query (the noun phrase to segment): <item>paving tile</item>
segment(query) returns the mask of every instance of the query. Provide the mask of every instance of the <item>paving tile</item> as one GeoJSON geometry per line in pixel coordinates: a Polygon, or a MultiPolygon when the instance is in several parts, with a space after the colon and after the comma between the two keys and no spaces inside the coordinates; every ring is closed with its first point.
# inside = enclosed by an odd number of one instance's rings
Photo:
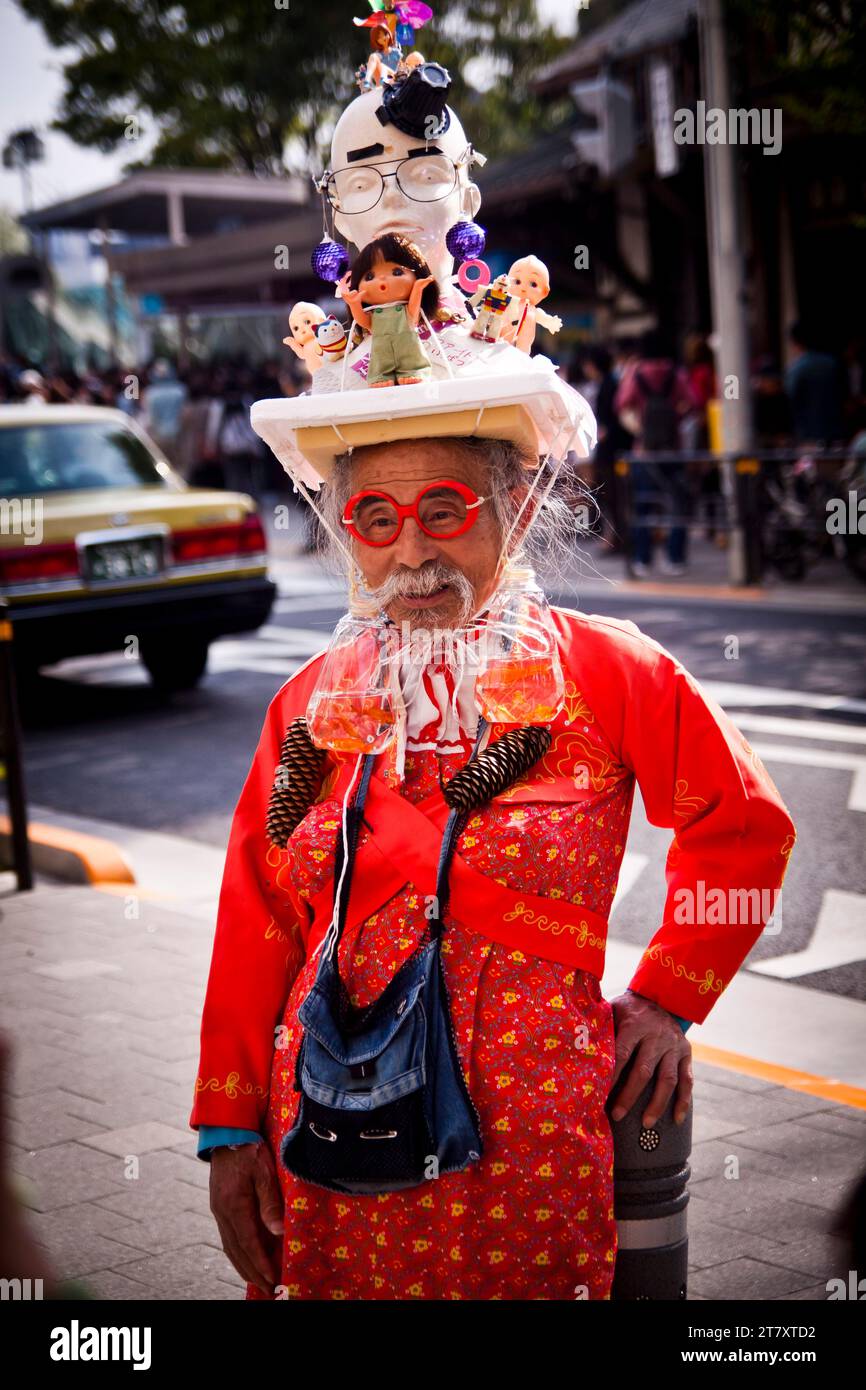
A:
{"type": "Polygon", "coordinates": [[[805,1289],[777,1296],[769,1301],[808,1301],[825,1302],[828,1297],[827,1290],[824,1284],[818,1284],[805,1289]]]}
{"type": "Polygon", "coordinates": [[[744,1231],[782,1243],[791,1243],[809,1234],[828,1235],[831,1229],[834,1214],[821,1208],[788,1200],[781,1200],[771,1191],[759,1192],[736,1210],[721,1209],[711,1196],[703,1200],[690,1189],[689,1216],[690,1228],[696,1224],[729,1233],[736,1231],[744,1231]]]}
{"type": "Polygon", "coordinates": [[[122,1167],[118,1160],[76,1143],[70,1142],[29,1153],[22,1173],[33,1186],[33,1204],[36,1210],[49,1211],[116,1193],[122,1180],[122,1167]]]}
{"type": "Polygon", "coordinates": [[[832,1110],[803,1117],[802,1124],[807,1129],[814,1129],[839,1135],[852,1137],[861,1143],[864,1156],[864,1166],[866,1166],[866,1111],[845,1108],[832,1110]]]}
{"type": "Polygon", "coordinates": [[[202,1212],[186,1210],[179,1212],[156,1212],[143,1222],[127,1223],[115,1233],[114,1239],[154,1255],[164,1254],[193,1245],[206,1244],[218,1237],[216,1223],[210,1211],[202,1212]]]}
{"type": "Polygon", "coordinates": [[[135,1221],[148,1222],[155,1214],[170,1213],[180,1213],[187,1210],[203,1213],[209,1213],[209,1201],[207,1192],[179,1179],[163,1178],[154,1181],[142,1180],[128,1182],[123,1190],[97,1199],[97,1205],[135,1221]]]}
{"type": "Polygon", "coordinates": [[[117,1129],[105,1132],[93,1133],[84,1138],[82,1142],[100,1151],[120,1156],[145,1154],[179,1145],[187,1142],[188,1136],[185,1132],[158,1121],[150,1121],[122,1129],[117,1129]]]}
{"type": "Polygon", "coordinates": [[[766,1258],[776,1257],[780,1263],[784,1262],[782,1257],[786,1248],[781,1242],[769,1240],[765,1235],[748,1230],[733,1230],[712,1222],[696,1223],[690,1219],[688,1260],[689,1268],[696,1270],[726,1263],[741,1257],[766,1258]]]}
{"type": "Polygon", "coordinates": [[[696,1059],[693,1066],[696,1086],[705,1082],[741,1092],[759,1093],[779,1088],[775,1084],[759,1078],[714,1066],[696,1059]]]}
{"type": "Polygon", "coordinates": [[[129,1301],[146,1300],[152,1298],[152,1291],[149,1286],[128,1278],[126,1274],[110,1269],[104,1269],[90,1274],[81,1282],[94,1298],[102,1300],[117,1301],[129,1301]]]}
{"type": "Polygon", "coordinates": [[[825,1233],[813,1233],[783,1246],[772,1253],[768,1250],[761,1255],[762,1259],[827,1280],[834,1278],[847,1279],[850,1257],[848,1243],[838,1237],[825,1233]]]}
{"type": "Polygon", "coordinates": [[[128,1228],[132,1229],[138,1224],[122,1214],[103,1207],[96,1201],[89,1201],[47,1212],[32,1212],[30,1218],[35,1232],[43,1239],[49,1239],[52,1232],[70,1236],[92,1234],[117,1238],[118,1232],[128,1228]]]}
{"type": "Polygon", "coordinates": [[[814,1278],[806,1274],[744,1257],[693,1272],[690,1285],[694,1292],[711,1299],[759,1301],[784,1297],[814,1284],[814,1278]]]}
{"type": "MultiPolygon", "coordinates": [[[[693,1147],[701,1143],[727,1135],[733,1135],[744,1130],[745,1126],[732,1114],[726,1114],[718,1110],[712,1113],[697,1100],[692,1119],[692,1139],[693,1147]]],[[[734,1106],[728,1106],[729,1111],[733,1110],[734,1106]]]]}
{"type": "Polygon", "coordinates": [[[62,981],[75,981],[120,972],[121,966],[115,963],[105,961],[86,959],[60,961],[54,964],[34,967],[34,973],[62,981]]]}
{"type": "Polygon", "coordinates": [[[784,1157],[816,1171],[849,1171],[853,1175],[866,1164],[866,1135],[833,1133],[807,1126],[800,1119],[783,1123],[749,1127],[748,1132],[742,1136],[742,1143],[750,1149],[784,1157]]]}
{"type": "Polygon", "coordinates": [[[199,1297],[198,1291],[204,1283],[216,1283],[216,1270],[221,1270],[228,1262],[224,1253],[210,1245],[200,1244],[134,1261],[124,1267],[123,1272],[133,1279],[137,1279],[158,1291],[156,1296],[169,1297],[199,1297]]]}
{"type": "Polygon", "coordinates": [[[64,1105],[70,1115],[80,1119],[90,1133],[103,1129],[119,1129],[151,1121],[167,1121],[162,1101],[158,1094],[124,1095],[112,1099],[108,1102],[64,1093],[66,1097],[64,1105]]]}
{"type": "Polygon", "coordinates": [[[7,1123],[8,1135],[12,1142],[24,1149],[33,1150],[72,1140],[79,1140],[92,1131],[92,1125],[75,1117],[59,1111],[51,1111],[38,1118],[25,1121],[12,1117],[7,1123]]]}
{"type": "Polygon", "coordinates": [[[139,1252],[127,1244],[121,1244],[114,1240],[93,1234],[77,1234],[69,1238],[55,1239],[53,1235],[40,1243],[47,1254],[56,1275],[62,1279],[77,1279],[111,1266],[121,1266],[135,1259],[139,1252]]]}

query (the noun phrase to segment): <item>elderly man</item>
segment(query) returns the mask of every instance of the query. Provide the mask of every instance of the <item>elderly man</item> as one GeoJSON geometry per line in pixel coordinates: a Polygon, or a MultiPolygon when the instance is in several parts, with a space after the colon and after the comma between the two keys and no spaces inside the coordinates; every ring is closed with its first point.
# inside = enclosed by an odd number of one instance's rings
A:
{"type": "MultiPolygon", "coordinates": [[[[274,696],[232,823],[202,1029],[201,1063],[191,1124],[199,1130],[199,1154],[211,1161],[211,1204],[227,1255],[247,1282],[249,1298],[448,1299],[609,1298],[617,1249],[612,1197],[613,1131],[604,1105],[615,1079],[632,1063],[612,1119],[629,1110],[653,1076],[656,1084],[642,1123],[650,1126],[674,1099],[676,1121],[686,1116],[693,1088],[687,1024],[702,1021],[760,934],[767,912],[706,914],[702,905],[778,890],[793,842],[792,823],[766,772],[728,719],[669,654],[631,624],[554,607],[551,614],[564,675],[564,706],[550,723],[551,747],[528,772],[469,815],[455,845],[457,873],[442,948],[458,1056],[479,1118],[484,1147],[480,1163],[401,1191],[347,1196],[299,1179],[278,1162],[282,1142],[299,1113],[296,1066],[303,1028],[297,1012],[312,987],[331,910],[340,808],[353,776],[354,758],[330,753],[316,800],[280,850],[264,837],[266,810],[285,729],[306,710],[321,675],[323,653],[306,662],[274,696]],[[652,823],[673,829],[666,909],[626,992],[610,1003],[600,993],[606,926],[618,878],[636,783],[652,823]]],[[[395,625],[455,632],[482,621],[500,581],[503,538],[517,518],[517,541],[552,559],[571,521],[554,493],[534,499],[518,519],[536,458],[516,439],[441,436],[358,446],[336,459],[324,491],[323,517],[342,522],[365,585],[395,625]]],[[[377,756],[359,840],[346,927],[338,948],[341,973],[354,1004],[377,999],[424,932],[443,786],[464,766],[478,716],[470,692],[446,662],[406,690],[405,766],[399,772],[392,747],[377,756]]],[[[490,740],[504,736],[506,725],[492,724],[490,740]]]]}

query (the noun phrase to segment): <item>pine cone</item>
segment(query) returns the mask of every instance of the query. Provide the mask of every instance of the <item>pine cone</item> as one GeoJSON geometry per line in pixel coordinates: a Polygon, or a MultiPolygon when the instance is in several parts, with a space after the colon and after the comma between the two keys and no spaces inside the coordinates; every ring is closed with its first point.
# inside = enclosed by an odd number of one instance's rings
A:
{"type": "Polygon", "coordinates": [[[305,717],[301,716],[289,723],[283,742],[268,807],[266,826],[268,838],[280,848],[284,848],[290,835],[307,813],[321,785],[323,767],[326,751],[315,746],[308,731],[305,717]]]}
{"type": "Polygon", "coordinates": [[[548,726],[538,725],[510,730],[477,757],[465,765],[443,788],[443,796],[450,807],[466,813],[483,804],[506,789],[532,766],[550,747],[552,736],[548,726]]]}

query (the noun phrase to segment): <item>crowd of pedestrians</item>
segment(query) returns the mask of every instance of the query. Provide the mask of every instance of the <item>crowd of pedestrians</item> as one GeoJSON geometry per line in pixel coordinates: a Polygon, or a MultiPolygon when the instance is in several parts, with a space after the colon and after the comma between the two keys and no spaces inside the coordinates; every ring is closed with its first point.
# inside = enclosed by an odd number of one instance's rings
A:
{"type": "MultiPolygon", "coordinates": [[[[567,375],[592,404],[598,422],[598,445],[586,480],[593,489],[601,512],[600,535],[614,552],[628,551],[631,576],[641,579],[650,576],[657,542],[663,540],[660,568],[671,576],[686,573],[690,523],[695,516],[709,541],[726,546],[721,470],[706,454],[711,447],[710,410],[721,394],[712,351],[704,334],[689,333],[680,356],[662,332],[649,331],[639,341],[621,341],[613,348],[592,344],[581,351],[567,375]],[[627,476],[617,470],[624,456],[630,458],[627,476]]],[[[753,363],[752,390],[756,447],[763,449],[817,450],[845,445],[866,430],[866,371],[863,342],[852,342],[840,357],[824,350],[807,325],[795,323],[789,333],[789,366],[784,370],[769,357],[753,363]]]]}
{"type": "MultiPolygon", "coordinates": [[[[660,543],[659,567],[670,576],[686,572],[691,529],[702,528],[708,541],[723,548],[727,543],[721,469],[707,455],[711,448],[710,412],[722,392],[707,336],[695,331],[686,337],[680,354],[660,331],[649,331],[639,340],[583,347],[565,372],[591,404],[598,422],[598,445],[590,464],[581,471],[599,506],[598,536],[612,551],[626,554],[633,578],[648,578],[660,543]],[[625,455],[630,459],[625,482],[619,464],[625,455]]],[[[284,470],[250,426],[249,411],[255,399],[295,395],[307,387],[294,363],[270,359],[253,368],[244,360],[195,365],[180,374],[167,358],[158,357],[141,370],[119,367],[98,371],[45,373],[23,359],[0,358],[0,402],[92,404],[117,408],[136,417],[180,475],[190,484],[246,492],[261,500],[275,494],[297,500],[284,470]]],[[[844,444],[866,430],[866,374],[863,342],[852,342],[839,357],[825,350],[804,324],[796,323],[790,328],[787,369],[765,356],[753,363],[752,386],[756,447],[798,450],[844,444]]],[[[312,545],[308,527],[306,549],[312,545]]]]}

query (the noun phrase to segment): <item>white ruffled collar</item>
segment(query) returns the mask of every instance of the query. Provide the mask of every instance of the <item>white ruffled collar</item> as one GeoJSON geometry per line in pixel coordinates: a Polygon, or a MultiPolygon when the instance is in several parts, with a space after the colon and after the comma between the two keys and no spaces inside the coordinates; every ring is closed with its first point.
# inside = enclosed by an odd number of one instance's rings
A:
{"type": "Polygon", "coordinates": [[[406,752],[433,750],[440,754],[462,752],[468,757],[474,745],[480,714],[475,698],[475,684],[479,669],[479,644],[471,637],[477,626],[478,614],[472,625],[453,634],[438,633],[435,650],[427,652],[411,641],[402,648],[393,664],[393,689],[397,718],[395,770],[399,780],[403,781],[406,752]]]}

